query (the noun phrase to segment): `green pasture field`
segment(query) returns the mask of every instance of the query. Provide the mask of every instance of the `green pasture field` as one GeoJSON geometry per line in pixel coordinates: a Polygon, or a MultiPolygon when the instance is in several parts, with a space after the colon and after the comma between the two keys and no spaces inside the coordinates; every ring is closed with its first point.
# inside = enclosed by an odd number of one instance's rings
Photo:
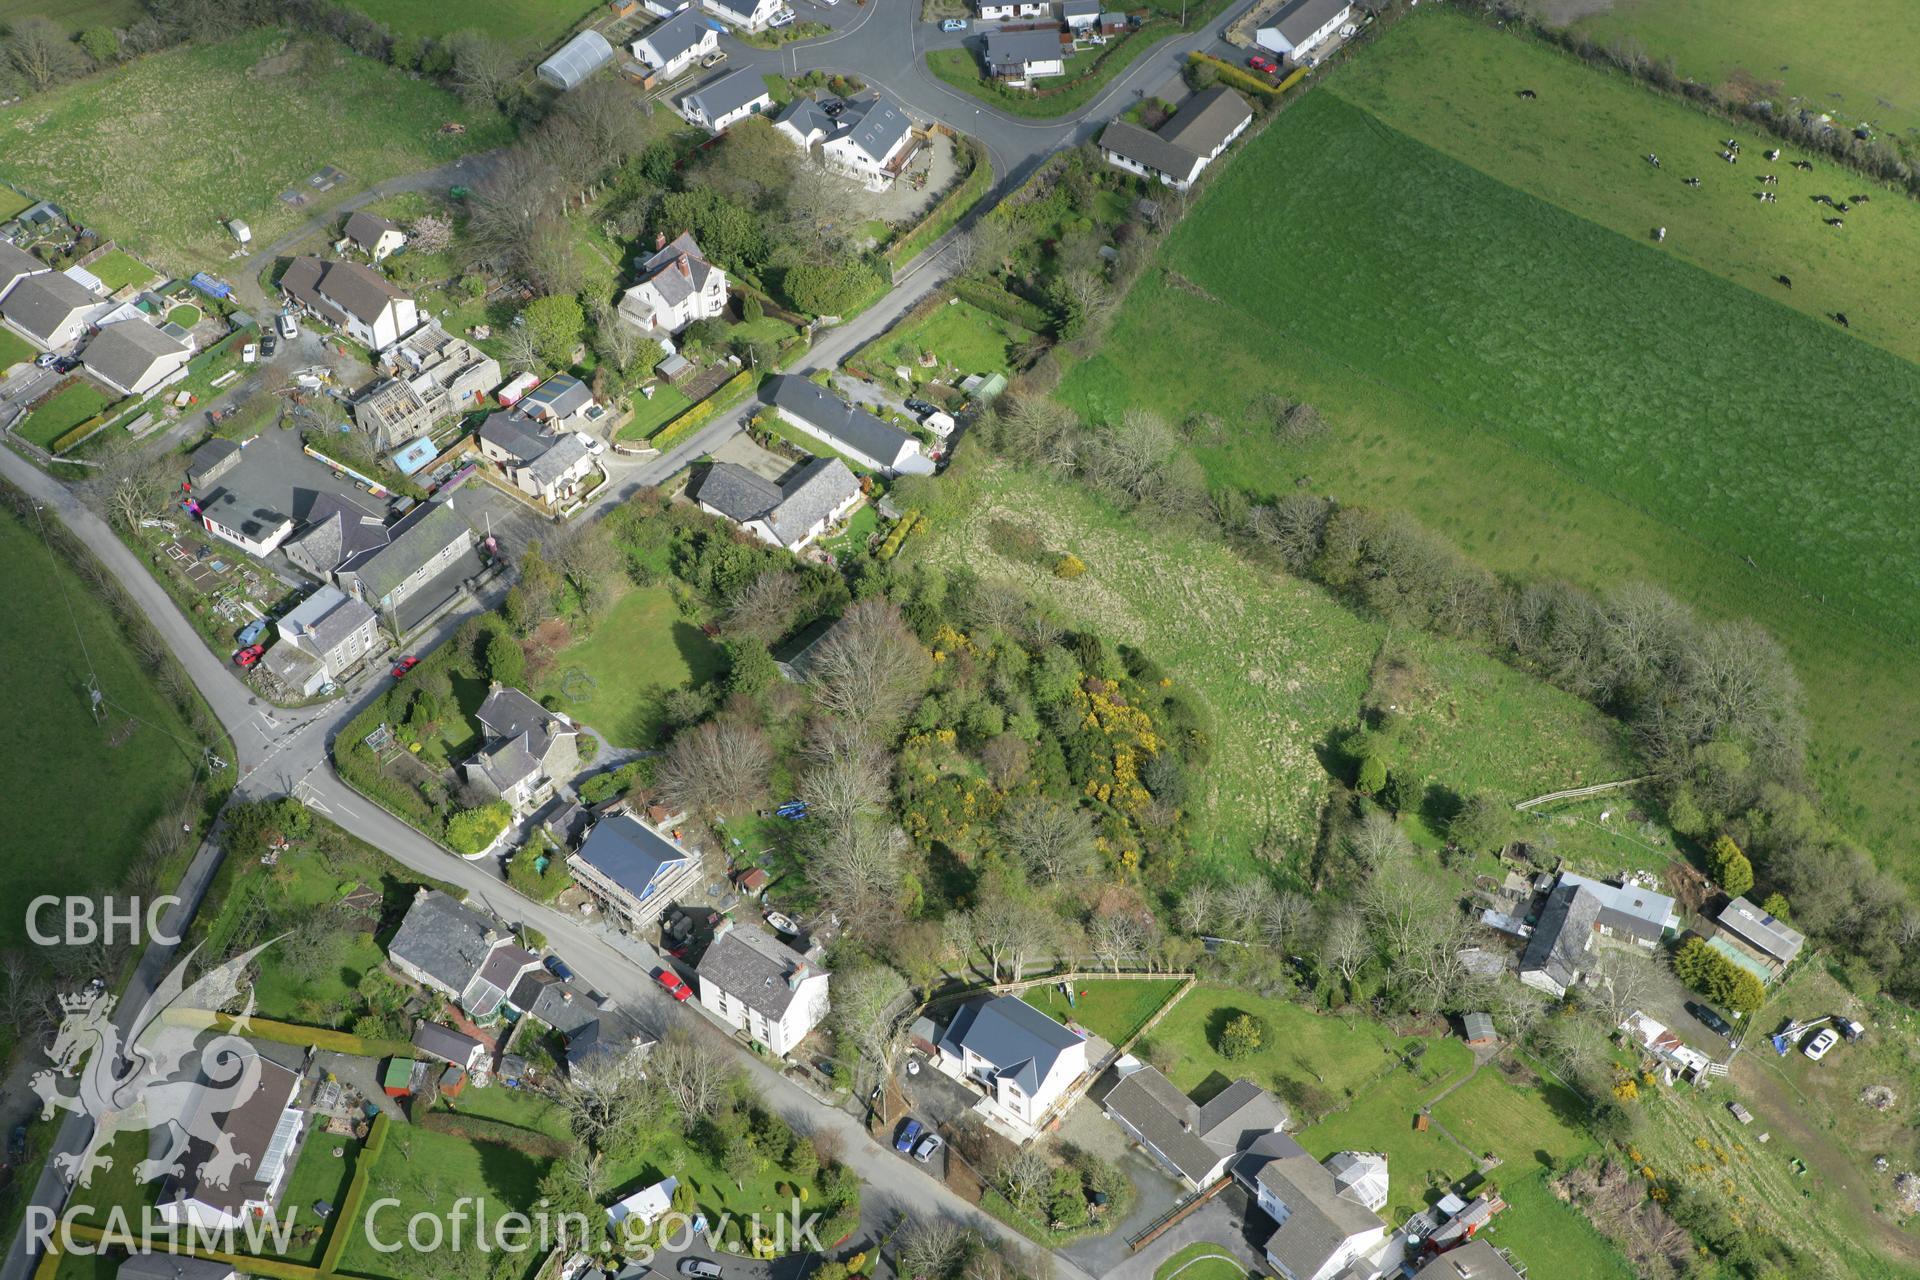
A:
{"type": "Polygon", "coordinates": [[[1920,84],[1913,71],[1920,62],[1920,31],[1905,0],[1837,0],[1815,7],[1792,0],[1614,0],[1574,24],[1577,30],[1604,45],[1622,39],[1636,41],[1654,58],[1671,57],[1681,75],[1717,85],[1739,78],[1756,81],[1752,93],[1789,107],[1831,112],[1839,124],[1869,123],[1880,129],[1906,134],[1920,126],[1920,84]]]}
{"type": "Polygon", "coordinates": [[[0,116],[0,175],[46,196],[175,274],[224,263],[233,243],[221,220],[238,217],[250,223],[258,243],[269,243],[346,196],[380,180],[444,164],[464,152],[503,144],[510,132],[497,114],[469,112],[452,94],[328,42],[290,45],[287,32],[261,29],[218,44],[185,44],[41,94],[0,116]],[[344,183],[323,194],[307,186],[308,177],[329,164],[346,172],[344,183]],[[282,191],[298,188],[311,197],[298,210],[280,201],[282,191]],[[454,120],[468,125],[464,137],[442,138],[438,127],[454,120]],[[379,102],[377,111],[353,111],[352,103],[379,102]]]}
{"type": "MultiPolygon", "coordinates": [[[[928,542],[930,556],[1014,583],[1055,605],[1070,619],[1090,621],[1104,634],[1138,645],[1197,695],[1211,716],[1215,748],[1196,818],[1198,847],[1234,866],[1246,866],[1260,840],[1271,837],[1287,852],[1292,873],[1301,873],[1330,779],[1320,749],[1357,724],[1386,628],[1356,615],[1312,585],[1254,566],[1214,541],[1177,535],[1111,511],[1073,486],[1007,467],[988,472],[979,506],[967,519],[940,522],[928,542]],[[989,531],[997,520],[1030,529],[1054,552],[1077,554],[1089,572],[1071,581],[997,551],[989,531]]],[[[1598,712],[1455,642],[1395,632],[1394,645],[1421,658],[1417,699],[1388,740],[1427,780],[1464,794],[1484,788],[1515,800],[1630,769],[1610,723],[1598,712]]],[[[1574,857],[1585,843],[1571,840],[1562,847],[1574,857]]]]}
{"type": "Polygon", "coordinates": [[[961,371],[961,375],[998,373],[1010,377],[1014,371],[1009,352],[1036,336],[1030,331],[962,300],[941,306],[909,328],[889,332],[868,345],[854,358],[877,375],[890,372],[896,365],[909,368],[918,382],[941,374],[950,367],[961,371]],[[941,364],[936,369],[922,369],[917,362],[921,353],[931,351],[941,364]]]}
{"type": "Polygon", "coordinates": [[[1329,443],[1301,452],[1249,430],[1195,450],[1215,480],[1277,495],[1302,481],[1345,502],[1405,510],[1496,571],[1605,587],[1650,580],[1717,617],[1753,616],[1785,644],[1808,690],[1815,775],[1844,821],[1869,840],[1910,842],[1920,713],[1913,664],[1893,635],[1911,634],[1914,529],[1900,514],[1901,409],[1920,389],[1920,370],[1820,323],[1495,182],[1407,138],[1329,93],[1305,96],[1248,147],[1204,197],[1121,309],[1105,353],[1070,370],[1061,395],[1096,419],[1141,404],[1179,420],[1205,410],[1232,424],[1272,390],[1313,402],[1336,429],[1329,443]],[[1172,384],[1156,372],[1167,367],[1207,369],[1208,377],[1172,384]]]}
{"type": "Polygon", "coordinates": [[[32,853],[15,859],[0,906],[0,944],[24,945],[26,904],[38,894],[99,893],[115,886],[152,823],[176,806],[193,779],[199,753],[174,707],[155,690],[103,601],[90,592],[69,564],[52,560],[36,531],[9,513],[0,517],[0,563],[6,563],[10,589],[18,600],[39,602],[34,609],[9,609],[0,620],[0,684],[14,720],[9,747],[0,757],[0,847],[32,853]],[[96,725],[85,693],[91,668],[111,702],[106,723],[96,725]]]}
{"type": "Polygon", "coordinates": [[[495,0],[483,6],[449,6],[436,0],[354,0],[353,6],[386,25],[395,34],[434,37],[471,29],[482,31],[530,57],[559,40],[579,19],[598,7],[583,0],[495,0]]]}
{"type": "Polygon", "coordinates": [[[1127,979],[1084,979],[1074,982],[1075,1002],[1071,1007],[1054,983],[1035,987],[1024,992],[1021,999],[1057,1021],[1076,1023],[1118,1047],[1152,1017],[1180,986],[1179,980],[1127,979]]]}
{"type": "Polygon", "coordinates": [[[55,3],[51,0],[0,0],[0,24],[7,24],[22,17],[37,15],[50,17],[63,28],[76,33],[95,26],[125,28],[146,14],[145,6],[137,0],[74,0],[70,3],[55,3]]]}
{"type": "MultiPolygon", "coordinates": [[[[1736,127],[1651,91],[1623,73],[1607,73],[1540,42],[1515,37],[1459,12],[1441,9],[1394,27],[1362,56],[1347,61],[1325,86],[1394,128],[1478,170],[1634,240],[1648,241],[1655,226],[1668,229],[1657,252],[1692,263],[1832,326],[1835,312],[1847,314],[1850,334],[1909,360],[1920,360],[1920,311],[1911,305],[1912,278],[1892,265],[1920,260],[1920,205],[1815,153],[1789,147],[1772,163],[1763,154],[1780,142],[1760,129],[1736,127]],[[1848,209],[1838,230],[1825,224],[1837,212],[1811,198],[1824,193],[1839,203],[1860,192],[1875,198],[1848,209]],[[1741,159],[1731,166],[1720,159],[1723,138],[1741,139],[1741,159]],[[1797,158],[1814,163],[1810,173],[1790,167],[1797,158]],[[1518,86],[1534,89],[1535,100],[1520,99],[1518,86]],[[1771,205],[1756,198],[1764,191],[1778,195],[1771,205]]],[[[1729,322],[1717,309],[1691,317],[1719,328],[1729,322]]],[[[1745,384],[1745,365],[1763,362],[1750,352],[1728,382],[1745,384]]],[[[1906,77],[1920,108],[1920,71],[1906,77]]],[[[1771,325],[1755,310],[1756,338],[1771,325]]],[[[1906,39],[1920,58],[1920,36],[1906,39]]]]}
{"type": "Polygon", "coordinates": [[[659,586],[629,590],[596,622],[590,635],[560,650],[538,694],[557,698],[556,708],[602,732],[615,746],[646,747],[657,745],[662,734],[661,699],[672,690],[711,682],[725,669],[725,659],[718,646],[702,633],[697,623],[680,616],[669,593],[659,586]],[[593,685],[573,684],[576,693],[588,688],[588,696],[577,700],[567,697],[567,673],[576,669],[586,673],[593,685]]]}

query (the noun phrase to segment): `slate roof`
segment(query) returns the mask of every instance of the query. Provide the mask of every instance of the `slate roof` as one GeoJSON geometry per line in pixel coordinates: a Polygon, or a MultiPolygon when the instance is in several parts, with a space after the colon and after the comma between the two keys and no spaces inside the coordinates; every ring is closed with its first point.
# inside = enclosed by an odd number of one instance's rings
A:
{"type": "Polygon", "coordinates": [[[1160,137],[1199,156],[1211,155],[1239,128],[1252,119],[1251,106],[1233,90],[1225,87],[1214,87],[1194,95],[1161,130],[1160,137]]]}
{"type": "Polygon", "coordinates": [[[9,285],[18,278],[51,270],[48,265],[24,250],[18,248],[8,241],[0,239],[0,293],[4,293],[9,285]]]}
{"type": "Polygon", "coordinates": [[[539,965],[538,957],[520,946],[509,944],[494,948],[477,976],[504,993],[511,990],[515,977],[530,965],[539,965]]]}
{"type": "Polygon", "coordinates": [[[97,305],[100,301],[81,284],[63,273],[49,271],[27,277],[10,289],[0,303],[0,315],[31,335],[45,341],[74,314],[97,305]]]}
{"type": "Polygon", "coordinates": [[[1159,1071],[1151,1066],[1132,1071],[1111,1089],[1101,1104],[1106,1110],[1124,1120],[1154,1148],[1162,1158],[1192,1182],[1200,1182],[1223,1160],[1250,1146],[1258,1138],[1283,1126],[1289,1116],[1285,1105],[1247,1079],[1236,1080],[1203,1106],[1197,1106],[1159,1071]]]}
{"type": "Polygon", "coordinates": [[[843,136],[877,163],[883,161],[910,133],[912,124],[906,115],[882,95],[876,93],[870,97],[850,101],[836,123],[839,127],[835,142],[843,136]]]}
{"type": "Polygon", "coordinates": [[[487,776],[496,790],[504,793],[540,772],[540,761],[529,752],[523,741],[517,738],[488,744],[475,754],[471,763],[479,767],[487,776]]]}
{"type": "Polygon", "coordinates": [[[641,279],[636,286],[651,285],[669,305],[675,305],[703,289],[709,276],[715,269],[706,259],[691,233],[683,233],[644,260],[640,267],[641,279]],[[678,268],[679,259],[683,254],[688,260],[688,272],[684,275],[678,268]]]}
{"type": "Polygon", "coordinates": [[[1193,1126],[1208,1143],[1227,1147],[1236,1152],[1243,1149],[1258,1137],[1283,1127],[1289,1117],[1289,1110],[1282,1101],[1244,1077],[1234,1081],[1197,1110],[1193,1126]]]}
{"type": "Polygon", "coordinates": [[[697,106],[703,118],[710,122],[738,110],[769,94],[759,70],[751,68],[741,68],[719,78],[686,95],[683,102],[697,106]]]}
{"type": "Polygon", "coordinates": [[[1673,898],[1635,886],[1617,886],[1598,880],[1563,872],[1560,878],[1560,885],[1570,884],[1586,888],[1600,903],[1599,923],[1647,941],[1657,941],[1663,936],[1667,919],[1674,913],[1673,898]]]}
{"type": "Polygon", "coordinates": [[[208,477],[221,470],[222,466],[241,452],[240,444],[232,440],[223,438],[214,438],[199,446],[189,455],[187,469],[188,479],[197,486],[205,483],[208,477]]]}
{"type": "Polygon", "coordinates": [[[542,758],[558,736],[575,731],[572,722],[564,714],[546,709],[519,688],[495,684],[474,715],[490,738],[526,738],[530,750],[542,758]]]}
{"type": "Polygon", "coordinates": [[[677,846],[630,815],[620,814],[602,820],[596,824],[575,856],[636,898],[645,901],[656,878],[669,864],[694,858],[692,851],[677,846]]]}
{"type": "Polygon", "coordinates": [[[1173,143],[1161,135],[1125,120],[1116,120],[1105,127],[1099,138],[1099,147],[1155,171],[1177,177],[1184,181],[1192,172],[1197,162],[1197,156],[1173,143]]]}
{"type": "Polygon", "coordinates": [[[413,1047],[430,1056],[464,1067],[472,1062],[475,1051],[485,1048],[481,1042],[457,1030],[432,1022],[423,1022],[416,1028],[411,1041],[413,1047]]]}
{"type": "Polygon", "coordinates": [[[371,325],[394,300],[406,296],[368,265],[349,261],[324,261],[311,256],[296,257],[281,277],[282,290],[335,322],[344,314],[371,325]]]}
{"type": "Polygon", "coordinates": [[[825,435],[829,441],[845,444],[849,452],[872,458],[890,466],[913,440],[909,434],[866,411],[852,406],[804,377],[783,373],[771,379],[766,398],[774,406],[804,419],[825,435]]]}
{"type": "Polygon", "coordinates": [[[443,891],[433,890],[418,894],[388,947],[389,956],[402,959],[457,993],[462,993],[487,959],[496,938],[494,925],[487,917],[457,901],[443,891]]]}
{"type": "MultiPolygon", "coordinates": [[[[322,491],[316,498],[309,512],[306,527],[284,547],[290,559],[321,576],[330,574],[343,565],[384,545],[389,541],[389,529],[383,516],[343,496],[322,491]]],[[[226,442],[215,440],[202,448],[226,442]]]]}
{"type": "Polygon", "coordinates": [[[968,1050],[993,1066],[997,1076],[1010,1078],[1025,1094],[1034,1095],[1064,1052],[1083,1043],[1077,1034],[1015,996],[1001,996],[984,1003],[965,1006],[955,1016],[942,1038],[939,1048],[957,1058],[968,1050]]]}
{"type": "Polygon", "coordinates": [[[809,977],[816,976],[804,957],[756,926],[736,924],[709,945],[695,970],[699,979],[738,999],[772,1022],[782,1020],[798,993],[787,980],[799,970],[809,977]]]}
{"type": "MultiPolygon", "coordinates": [[[[186,1171],[183,1175],[169,1175],[162,1183],[159,1199],[162,1203],[181,1195],[236,1215],[247,1200],[263,1197],[267,1188],[256,1179],[299,1080],[294,1072],[253,1050],[260,1071],[253,1092],[230,1111],[211,1114],[216,1127],[225,1137],[222,1145],[227,1154],[245,1159],[241,1172],[234,1174],[224,1188],[203,1179],[217,1158],[213,1143],[193,1137],[182,1161],[186,1171]]],[[[190,1105],[200,1108],[213,1093],[198,1094],[190,1105]]]]}
{"type": "Polygon", "coordinates": [[[1076,17],[1097,17],[1101,9],[1100,0],[1065,0],[1060,9],[1063,20],[1070,20],[1076,17]]]}
{"type": "Polygon", "coordinates": [[[1491,1040],[1497,1038],[1496,1028],[1490,1015],[1484,1012],[1467,1012],[1462,1019],[1465,1037],[1469,1042],[1476,1041],[1491,1040]]]}
{"type": "Polygon", "coordinates": [[[1762,952],[1786,965],[1796,958],[1805,942],[1804,935],[1743,897],[1737,897],[1720,912],[1718,924],[1762,952]]]}
{"type": "Polygon", "coordinates": [[[323,585],[280,620],[281,634],[300,634],[302,645],[322,656],[329,655],[345,641],[356,634],[376,616],[368,606],[329,585],[323,585]]]}
{"type": "Polygon", "coordinates": [[[158,361],[187,353],[190,349],[145,321],[127,320],[105,326],[88,344],[83,354],[83,364],[91,371],[120,387],[133,387],[158,361]]]}
{"type": "Polygon", "coordinates": [[[1601,910],[1600,900],[1583,885],[1566,883],[1565,878],[1550,894],[1522,959],[1521,973],[1542,972],[1561,987],[1570,987],[1581,972],[1601,910]]]}
{"type": "Polygon", "coordinates": [[[376,599],[383,597],[457,539],[463,537],[471,543],[472,530],[455,509],[451,497],[417,507],[390,529],[387,542],[364,557],[342,567],[356,574],[376,599]]]}
{"type": "Polygon", "coordinates": [[[1336,1192],[1333,1175],[1288,1135],[1277,1133],[1259,1139],[1245,1158],[1257,1163],[1256,1181],[1291,1210],[1267,1241],[1264,1248],[1294,1276],[1315,1276],[1347,1238],[1358,1233],[1383,1229],[1386,1225],[1371,1209],[1336,1192]]]}
{"type": "Polygon", "coordinates": [[[859,491],[858,480],[839,458],[815,458],[801,467],[780,486],[735,463],[714,463],[708,470],[694,496],[732,520],[742,523],[764,519],[783,545],[790,546],[801,539],[818,523],[859,491]]]}
{"type": "Polygon", "coordinates": [[[789,125],[805,137],[817,134],[825,138],[833,137],[837,129],[837,121],[826,113],[821,103],[811,95],[796,98],[777,119],[776,123],[789,125]]]}
{"type": "Polygon", "coordinates": [[[402,230],[397,224],[383,217],[362,210],[351,213],[343,225],[343,236],[366,250],[371,251],[385,232],[402,230]]]}
{"type": "Polygon", "coordinates": [[[238,1274],[231,1265],[187,1254],[135,1252],[121,1262],[115,1274],[117,1280],[232,1280],[238,1274]]]}
{"type": "Polygon", "coordinates": [[[781,501],[781,488],[773,482],[738,464],[720,462],[712,464],[701,479],[694,495],[698,501],[712,507],[728,518],[741,523],[760,518],[781,501]]]}
{"type": "Polygon", "coordinates": [[[1520,1274],[1486,1239],[1476,1239],[1460,1247],[1435,1256],[1414,1274],[1413,1280],[1521,1280],[1520,1274]]]}
{"type": "Polygon", "coordinates": [[[591,388],[579,379],[567,374],[555,374],[544,381],[517,402],[516,409],[530,416],[571,417],[594,402],[591,388]]]}
{"type": "Polygon", "coordinates": [[[591,454],[585,444],[574,433],[564,433],[553,440],[552,445],[527,467],[528,476],[538,485],[553,484],[591,454]]]}
{"type": "Polygon", "coordinates": [[[1049,29],[1016,31],[994,30],[986,34],[985,59],[991,69],[1022,69],[1030,62],[1059,60],[1064,57],[1062,35],[1057,31],[1049,29]]]}
{"type": "Polygon", "coordinates": [[[522,414],[517,407],[512,410],[503,410],[492,413],[484,420],[478,434],[481,440],[507,452],[518,465],[527,465],[544,454],[554,440],[537,423],[522,414]]]}
{"type": "Polygon", "coordinates": [[[1293,0],[1262,25],[1262,29],[1276,29],[1289,43],[1296,44],[1311,36],[1343,10],[1350,7],[1350,0],[1293,0]]]}
{"type": "Polygon", "coordinates": [[[665,65],[699,45],[709,29],[705,20],[693,7],[678,12],[639,36],[635,44],[645,43],[662,61],[660,65],[665,65]]]}

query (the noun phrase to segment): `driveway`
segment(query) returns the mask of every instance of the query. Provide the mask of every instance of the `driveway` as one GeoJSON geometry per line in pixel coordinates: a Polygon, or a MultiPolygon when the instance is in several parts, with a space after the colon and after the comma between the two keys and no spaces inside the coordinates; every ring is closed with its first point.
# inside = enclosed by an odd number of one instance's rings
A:
{"type": "Polygon", "coordinates": [[[1104,1277],[1112,1274],[1132,1257],[1127,1240],[1173,1206],[1185,1190],[1142,1151],[1128,1143],[1123,1134],[1094,1103],[1083,1099],[1070,1110],[1056,1141],[1077,1146],[1117,1165],[1126,1175],[1134,1190],[1133,1203],[1127,1214],[1102,1234],[1079,1239],[1059,1251],[1091,1274],[1104,1277]]]}
{"type": "Polygon", "coordinates": [[[1254,1274],[1267,1274],[1263,1251],[1266,1239],[1273,1233],[1274,1225],[1263,1213],[1254,1208],[1245,1190],[1236,1183],[1223,1191],[1137,1253],[1127,1254],[1106,1272],[1095,1272],[1104,1280],[1149,1280],[1166,1260],[1190,1244],[1205,1243],[1216,1245],[1236,1258],[1254,1274]]]}

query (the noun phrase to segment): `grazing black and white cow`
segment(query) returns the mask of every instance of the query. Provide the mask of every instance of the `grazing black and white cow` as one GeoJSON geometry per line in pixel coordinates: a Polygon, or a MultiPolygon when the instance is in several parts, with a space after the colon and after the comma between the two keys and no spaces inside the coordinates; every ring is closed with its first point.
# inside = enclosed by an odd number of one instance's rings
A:
{"type": "Polygon", "coordinates": [[[1844,219],[1835,217],[1825,219],[1825,224],[1830,227],[1835,228],[1840,228],[1844,227],[1844,219]]]}
{"type": "Polygon", "coordinates": [[[1784,287],[1788,289],[1792,289],[1792,283],[1790,278],[1783,274],[1775,276],[1776,281],[1784,287]]]}
{"type": "Polygon", "coordinates": [[[1797,160],[1791,162],[1794,168],[1803,171],[1810,171],[1814,168],[1811,162],[1803,160],[1797,160]]]}
{"type": "Polygon", "coordinates": [[[1666,227],[1663,226],[1654,228],[1653,239],[1657,242],[1664,242],[1667,232],[1666,227]]]}
{"type": "Polygon", "coordinates": [[[1522,88],[1518,92],[1518,97],[1524,100],[1533,100],[1538,96],[1534,90],[1522,88]]]}
{"type": "Polygon", "coordinates": [[[1837,203],[1833,206],[1837,211],[1843,214],[1849,210],[1850,206],[1847,202],[1843,201],[1837,203]]]}
{"type": "Polygon", "coordinates": [[[1852,195],[1848,197],[1849,201],[1856,204],[1863,204],[1869,202],[1870,196],[1866,194],[1860,194],[1858,195],[1852,195]]]}
{"type": "Polygon", "coordinates": [[[1781,154],[1780,150],[1776,148],[1768,150],[1765,154],[1766,158],[1770,161],[1777,161],[1781,154]]]}
{"type": "Polygon", "coordinates": [[[1850,328],[1850,324],[1848,318],[1845,313],[1835,312],[1833,318],[1842,328],[1850,328]]]}
{"type": "Polygon", "coordinates": [[[1697,188],[1701,186],[1701,180],[1697,177],[1689,177],[1683,180],[1687,187],[1697,188]]]}
{"type": "Polygon", "coordinates": [[[1660,161],[1657,154],[1649,153],[1643,158],[1653,167],[1657,169],[1660,168],[1660,161]]]}

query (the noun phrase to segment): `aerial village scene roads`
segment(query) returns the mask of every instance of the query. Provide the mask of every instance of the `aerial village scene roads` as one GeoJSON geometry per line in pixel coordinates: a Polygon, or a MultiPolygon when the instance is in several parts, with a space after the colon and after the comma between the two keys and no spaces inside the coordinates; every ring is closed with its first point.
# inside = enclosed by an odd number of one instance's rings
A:
{"type": "Polygon", "coordinates": [[[1920,22],[1886,0],[404,0],[0,0],[0,854],[1,1280],[1254,1280],[1892,1280],[1920,1264],[1920,22]]]}

